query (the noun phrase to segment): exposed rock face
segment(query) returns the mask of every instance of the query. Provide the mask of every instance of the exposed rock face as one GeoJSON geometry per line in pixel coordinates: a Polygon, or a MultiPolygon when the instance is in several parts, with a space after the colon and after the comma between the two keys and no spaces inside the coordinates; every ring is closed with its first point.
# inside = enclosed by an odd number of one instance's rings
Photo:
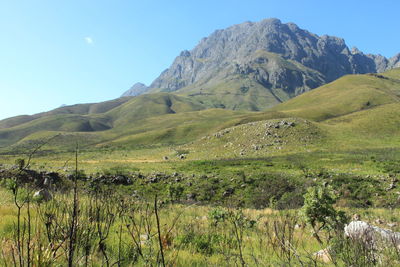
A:
{"type": "Polygon", "coordinates": [[[144,93],[148,90],[148,88],[145,84],[141,83],[136,83],[128,90],[121,95],[121,97],[132,96],[136,96],[140,95],[144,93]]]}
{"type": "Polygon", "coordinates": [[[276,89],[282,90],[290,97],[297,95],[348,74],[380,72],[400,65],[400,54],[390,59],[377,55],[364,54],[355,47],[351,52],[343,39],[327,35],[319,36],[302,29],[292,23],[283,24],[279,19],[267,19],[256,23],[248,22],[232,26],[223,30],[217,30],[208,37],[202,39],[198,45],[191,51],[185,50],[178,56],[170,67],[162,73],[149,87],[154,91],[176,91],[188,86],[210,87],[210,80],[215,84],[219,81],[235,75],[243,75],[260,84],[273,93],[280,103],[279,93],[272,91],[276,89]]]}

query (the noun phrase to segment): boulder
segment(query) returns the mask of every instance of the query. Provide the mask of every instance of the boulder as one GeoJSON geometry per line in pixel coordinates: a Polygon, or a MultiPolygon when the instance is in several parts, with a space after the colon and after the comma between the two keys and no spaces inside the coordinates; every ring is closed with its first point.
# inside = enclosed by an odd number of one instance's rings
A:
{"type": "Polygon", "coordinates": [[[352,239],[361,241],[365,244],[372,249],[383,248],[388,246],[392,246],[399,247],[400,245],[400,232],[396,232],[386,229],[371,225],[369,223],[362,221],[353,221],[344,227],[345,235],[346,236],[352,239]]]}
{"type": "Polygon", "coordinates": [[[117,176],[112,179],[112,183],[118,185],[128,185],[132,184],[132,180],[128,177],[121,175],[119,175],[117,176]]]}
{"type": "Polygon", "coordinates": [[[33,196],[34,199],[40,201],[49,201],[53,198],[51,193],[46,189],[42,189],[40,190],[35,192],[33,196]]]}
{"type": "Polygon", "coordinates": [[[234,193],[234,189],[233,188],[230,188],[226,189],[223,193],[223,197],[227,197],[232,195],[234,193]]]}
{"type": "Polygon", "coordinates": [[[331,260],[331,258],[328,247],[324,249],[322,249],[314,253],[313,256],[314,256],[316,260],[326,263],[329,263],[331,260]]]}
{"type": "Polygon", "coordinates": [[[196,194],[194,193],[190,193],[186,195],[187,200],[196,200],[196,194]]]}

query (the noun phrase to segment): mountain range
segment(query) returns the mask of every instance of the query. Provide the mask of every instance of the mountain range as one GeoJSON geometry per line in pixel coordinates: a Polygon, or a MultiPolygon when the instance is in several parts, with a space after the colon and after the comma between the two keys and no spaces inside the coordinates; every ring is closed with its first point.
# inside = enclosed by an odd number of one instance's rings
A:
{"type": "Polygon", "coordinates": [[[136,84],[123,95],[137,95],[142,93],[167,92],[173,92],[191,97],[203,102],[210,107],[220,107],[232,109],[261,110],[275,105],[310,90],[332,81],[346,74],[358,74],[382,72],[400,66],[400,54],[388,59],[380,55],[364,54],[356,48],[350,50],[343,39],[327,35],[319,36],[300,28],[294,23],[283,23],[277,19],[267,19],[256,23],[248,22],[232,26],[226,29],[214,31],[208,38],[203,38],[195,48],[189,51],[185,50],[175,59],[171,66],[167,69],[147,87],[142,84],[136,84]]]}
{"type": "MultiPolygon", "coordinates": [[[[304,128],[293,128],[293,136],[308,140],[311,133],[316,132],[331,142],[345,142],[340,137],[359,145],[360,140],[372,140],[369,144],[380,145],[398,134],[398,118],[392,114],[398,114],[400,98],[400,68],[400,54],[389,59],[379,55],[365,54],[356,49],[349,50],[343,39],[329,36],[318,36],[300,28],[292,23],[283,24],[278,19],[268,19],[255,23],[247,22],[217,31],[205,38],[191,51],[183,51],[165,71],[148,86],[138,82],[120,98],[106,102],[65,106],[43,113],[13,117],[0,121],[0,152],[5,153],[15,153],[36,145],[41,140],[61,134],[53,143],[53,150],[69,149],[75,145],[78,138],[87,148],[110,147],[130,147],[184,145],[194,142],[203,146],[202,137],[252,122],[290,118],[295,122],[306,120],[304,128]],[[383,117],[378,123],[372,119],[383,117]],[[314,127],[309,132],[308,123],[314,127]],[[388,139],[380,137],[383,132],[388,139]],[[303,129],[300,133],[295,129],[303,129]]],[[[224,152],[226,143],[219,140],[216,144],[210,141],[208,151],[221,146],[224,152]]],[[[248,132],[247,126],[235,132],[240,133],[248,132]]],[[[262,133],[257,133],[256,138],[261,142],[262,133]]],[[[233,143],[241,139],[235,134],[233,143]]]]}

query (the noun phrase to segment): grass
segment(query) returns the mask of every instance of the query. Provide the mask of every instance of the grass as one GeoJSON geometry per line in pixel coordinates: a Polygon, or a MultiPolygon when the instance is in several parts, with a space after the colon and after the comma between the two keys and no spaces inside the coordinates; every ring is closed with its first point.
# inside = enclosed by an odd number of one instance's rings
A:
{"type": "MultiPolygon", "coordinates": [[[[60,137],[47,147],[54,152],[70,150],[74,147],[77,139],[85,145],[85,149],[96,149],[103,147],[125,148],[136,149],[146,147],[164,147],[167,151],[169,146],[187,144],[194,152],[188,156],[192,159],[202,159],[208,157],[208,147],[212,158],[235,158],[242,152],[224,146],[231,143],[246,146],[240,158],[290,154],[308,151],[325,151],[340,148],[344,150],[352,150],[362,148],[374,148],[397,147],[398,143],[396,138],[398,105],[400,84],[396,78],[400,70],[393,70],[387,74],[377,75],[350,75],[317,89],[299,96],[263,112],[234,111],[223,109],[204,109],[211,104],[204,101],[214,101],[206,94],[198,95],[201,99],[194,100],[186,97],[165,93],[150,94],[102,104],[97,108],[93,105],[80,106],[73,111],[62,108],[36,119],[10,128],[0,129],[1,142],[3,152],[17,152],[33,146],[43,138],[62,133],[60,137]],[[264,133],[257,127],[257,136],[249,135],[246,141],[246,133],[252,131],[249,122],[272,120],[285,117],[297,120],[305,119],[315,129],[292,131],[292,136],[283,136],[281,141],[287,143],[278,150],[264,149],[252,151],[250,145],[269,145],[259,138],[265,138],[264,133]],[[204,136],[210,136],[227,127],[236,132],[220,139],[204,141],[204,136]],[[306,145],[302,140],[313,139],[306,145]],[[64,114],[70,112],[76,114],[64,114]]],[[[256,85],[241,84],[250,90],[245,95],[259,101],[263,101],[259,91],[253,91],[256,85]]],[[[230,99],[241,97],[229,91],[236,82],[231,86],[229,82],[220,85],[226,87],[227,92],[220,95],[228,103],[230,99]]],[[[224,90],[217,89],[219,95],[224,90]]],[[[296,129],[303,127],[301,122],[296,129]]],[[[273,134],[278,134],[283,131],[277,131],[273,134]]],[[[250,105],[246,109],[253,109],[250,105]]],[[[158,154],[158,158],[164,157],[158,154]]],[[[7,120],[2,123],[7,124],[7,120]]]]}
{"type": "MultiPolygon", "coordinates": [[[[400,83],[396,80],[386,79],[381,78],[371,75],[347,75],[331,83],[306,93],[279,105],[272,109],[287,113],[293,116],[319,121],[337,117],[381,105],[395,103],[399,102],[400,83]]],[[[390,73],[395,73],[400,72],[397,68],[390,73]]]]}
{"type": "MultiPolygon", "coordinates": [[[[160,230],[165,258],[168,265],[183,266],[228,266],[245,264],[247,266],[273,266],[285,264],[296,266],[303,264],[317,266],[335,266],[319,261],[312,254],[329,244],[320,245],[311,235],[310,227],[295,227],[295,224],[303,224],[302,220],[297,210],[280,211],[271,209],[242,209],[195,205],[165,204],[159,206],[160,230]],[[286,235],[283,240],[290,243],[293,253],[288,253],[274,239],[283,234],[286,235]],[[293,232],[287,232],[289,228],[280,227],[293,227],[293,232]],[[236,235],[239,229],[240,236],[236,235]]],[[[125,199],[123,205],[128,205],[117,213],[115,218],[110,224],[110,233],[104,241],[104,248],[111,265],[119,260],[122,266],[147,266],[151,264],[160,264],[158,239],[154,211],[150,203],[133,200],[117,193],[111,198],[98,197],[85,193],[80,196],[79,241],[85,243],[86,231],[94,231],[90,239],[90,256],[86,259],[91,266],[105,265],[105,259],[99,250],[99,236],[95,229],[98,222],[104,230],[107,226],[107,221],[99,221],[95,218],[90,222],[88,212],[99,204],[105,209],[114,211],[119,204],[119,198],[125,199]],[[138,238],[140,243],[135,243],[130,234],[138,238]],[[131,228],[133,223],[139,228],[131,228]],[[142,256],[137,255],[139,248],[142,256]],[[121,253],[122,257],[117,257],[121,253]]],[[[45,218],[55,212],[54,205],[67,205],[71,202],[70,195],[57,193],[54,200],[39,205],[31,203],[32,223],[32,255],[42,255],[41,258],[34,257],[34,261],[47,261],[52,264],[61,265],[66,264],[66,254],[59,251],[56,258],[46,254],[43,249],[49,249],[46,239],[40,239],[41,234],[45,232],[45,218]],[[36,246],[39,239],[42,247],[36,246]]],[[[16,244],[12,236],[15,230],[16,210],[12,203],[10,193],[4,189],[0,189],[0,200],[3,204],[0,208],[0,214],[3,219],[0,230],[0,237],[2,244],[0,260],[3,264],[12,262],[12,246],[16,244]]],[[[364,220],[374,223],[378,218],[384,223],[398,223],[400,211],[396,209],[390,211],[386,209],[342,209],[348,214],[359,213],[364,220]]],[[[85,254],[83,247],[78,246],[75,260],[76,264],[84,264],[85,254]]],[[[26,206],[22,209],[22,217],[26,219],[27,213],[26,206]]],[[[59,218],[52,218],[60,224],[65,223],[59,218]]],[[[28,242],[25,234],[21,240],[28,242]]],[[[398,224],[393,229],[400,229],[398,224]]],[[[346,266],[339,261],[339,266],[346,266]]],[[[102,192],[108,196],[110,192],[102,192]]],[[[396,263],[392,257],[391,263],[396,263]]]]}

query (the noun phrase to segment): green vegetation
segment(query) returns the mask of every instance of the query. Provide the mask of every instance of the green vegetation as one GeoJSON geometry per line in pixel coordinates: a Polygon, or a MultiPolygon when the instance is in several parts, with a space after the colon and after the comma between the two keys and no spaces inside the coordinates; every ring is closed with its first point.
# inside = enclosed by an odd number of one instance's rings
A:
{"type": "MultiPolygon", "coordinates": [[[[117,264],[162,265],[164,253],[166,263],[179,266],[263,265],[316,265],[321,264],[311,253],[330,246],[333,266],[348,266],[360,252],[339,233],[345,222],[343,214],[359,213],[369,222],[379,219],[398,224],[399,193],[397,187],[400,164],[400,101],[400,69],[378,75],[374,74],[348,76],[263,111],[252,112],[209,107],[219,103],[231,109],[243,99],[230,91],[223,92],[224,103],[205,94],[188,97],[192,92],[158,93],[94,104],[75,105],[36,115],[12,118],[0,122],[0,179],[2,184],[0,214],[5,221],[0,226],[0,236],[3,241],[2,261],[12,264],[31,258],[36,265],[65,265],[70,258],[68,245],[74,202],[72,193],[74,177],[78,177],[80,221],[85,222],[76,227],[81,239],[76,240],[75,263],[98,266],[117,264]],[[42,179],[50,172],[56,172],[60,178],[53,190],[54,200],[47,202],[32,199],[33,192],[44,186],[42,179]],[[75,146],[79,143],[79,170],[75,170],[75,146]],[[47,229],[50,218],[61,228],[47,229]],[[25,228],[17,234],[17,220],[25,228]],[[25,250],[18,252],[18,244],[23,242],[25,250]],[[42,235],[51,230],[54,239],[42,235]],[[282,241],[290,243],[291,248],[282,245],[282,241]]],[[[259,110],[258,105],[268,105],[254,86],[233,79],[209,90],[235,90],[255,99],[240,103],[240,109],[259,110]]],[[[399,262],[391,251],[381,262],[390,266],[399,262]]],[[[365,253],[364,266],[375,265],[365,253]]],[[[283,62],[295,70],[301,67],[292,62],[283,62]]],[[[274,61],[273,55],[260,55],[274,61]]],[[[398,230],[398,225],[393,223],[392,230],[398,230]]],[[[290,98],[281,94],[280,99],[290,98]]]]}

